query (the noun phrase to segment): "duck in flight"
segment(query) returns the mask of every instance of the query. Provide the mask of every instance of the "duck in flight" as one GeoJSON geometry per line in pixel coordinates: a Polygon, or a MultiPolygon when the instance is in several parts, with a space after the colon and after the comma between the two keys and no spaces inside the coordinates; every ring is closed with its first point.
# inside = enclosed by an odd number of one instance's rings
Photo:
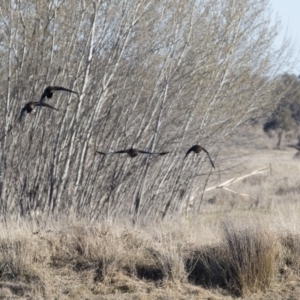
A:
{"type": "Polygon", "coordinates": [[[45,98],[52,98],[54,92],[57,91],[65,91],[76,94],[80,94],[76,92],[66,88],[58,86],[49,86],[47,87],[46,87],[40,99],[40,103],[42,103],[43,102],[45,98]]]}
{"type": "Polygon", "coordinates": [[[38,106],[42,107],[47,107],[58,111],[58,109],[46,103],[34,102],[29,102],[25,104],[25,105],[22,109],[19,118],[19,122],[21,121],[25,113],[25,112],[30,113],[38,106]]]}
{"type": "Polygon", "coordinates": [[[203,150],[207,155],[213,168],[215,168],[214,164],[207,150],[203,147],[199,145],[195,145],[193,146],[187,151],[185,156],[184,159],[185,161],[185,159],[189,154],[189,153],[193,152],[197,154],[201,152],[203,150]]]}
{"type": "Polygon", "coordinates": [[[168,154],[170,152],[159,152],[161,153],[153,152],[149,152],[132,148],[129,148],[131,149],[116,151],[117,152],[106,153],[98,151],[95,151],[98,153],[102,155],[107,155],[116,154],[127,153],[131,158],[136,157],[139,153],[144,154],[152,154],[161,156],[164,155],[168,154]]]}

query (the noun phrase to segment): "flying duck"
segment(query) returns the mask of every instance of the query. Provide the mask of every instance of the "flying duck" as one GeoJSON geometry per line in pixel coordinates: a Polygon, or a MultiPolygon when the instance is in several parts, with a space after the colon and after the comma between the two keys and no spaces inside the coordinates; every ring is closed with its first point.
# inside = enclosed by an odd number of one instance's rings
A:
{"type": "Polygon", "coordinates": [[[58,91],[65,91],[76,94],[80,94],[76,92],[66,88],[58,86],[49,86],[47,87],[46,87],[40,99],[40,103],[42,103],[43,102],[45,98],[52,98],[53,94],[53,92],[58,91]]]}
{"type": "Polygon", "coordinates": [[[95,151],[98,153],[102,155],[107,155],[116,154],[127,153],[131,158],[136,157],[139,153],[144,154],[149,154],[160,155],[160,156],[170,153],[168,152],[162,152],[158,153],[154,152],[149,152],[132,148],[125,150],[120,150],[115,152],[107,153],[102,152],[98,151],[95,151]]]}
{"type": "Polygon", "coordinates": [[[203,150],[207,155],[213,168],[215,168],[214,164],[207,150],[203,147],[199,145],[195,145],[193,146],[187,151],[185,156],[184,159],[189,155],[189,153],[193,152],[197,154],[201,152],[203,150]]]}
{"type": "Polygon", "coordinates": [[[38,106],[42,106],[50,108],[58,111],[58,109],[46,103],[33,102],[29,102],[27,103],[26,103],[24,107],[22,109],[19,117],[19,121],[21,121],[23,117],[25,112],[30,113],[38,106]]]}

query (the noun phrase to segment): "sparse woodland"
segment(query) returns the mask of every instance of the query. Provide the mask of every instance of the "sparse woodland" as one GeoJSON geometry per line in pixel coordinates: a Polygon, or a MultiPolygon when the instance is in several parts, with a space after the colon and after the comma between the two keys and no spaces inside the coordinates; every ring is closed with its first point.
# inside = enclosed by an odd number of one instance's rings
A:
{"type": "Polygon", "coordinates": [[[209,172],[209,163],[204,163],[205,156],[191,158],[182,165],[183,154],[192,144],[201,143],[209,150],[218,166],[218,154],[225,140],[240,125],[274,103],[270,96],[272,78],[284,57],[283,51],[272,51],[272,43],[277,30],[269,24],[268,1],[127,1],[12,1],[1,4],[1,126],[2,130],[0,187],[1,197],[1,215],[12,214],[22,215],[72,213],[92,219],[114,219],[120,216],[130,217],[133,221],[161,218],[183,212],[196,187],[205,182],[209,172]],[[22,105],[29,101],[38,101],[46,85],[61,85],[79,92],[80,96],[57,94],[47,102],[59,108],[59,113],[45,110],[33,115],[29,115],[21,126],[16,121],[22,105]],[[102,158],[94,150],[109,151],[129,148],[134,146],[150,151],[171,151],[166,157],[139,157],[132,160],[119,156],[102,158]]]}

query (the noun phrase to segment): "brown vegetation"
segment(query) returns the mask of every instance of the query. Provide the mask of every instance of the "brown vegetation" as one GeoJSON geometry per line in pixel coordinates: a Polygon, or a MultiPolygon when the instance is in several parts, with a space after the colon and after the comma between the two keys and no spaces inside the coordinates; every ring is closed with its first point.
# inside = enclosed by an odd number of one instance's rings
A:
{"type": "Polygon", "coordinates": [[[217,230],[216,226],[210,229],[215,231],[208,244],[200,240],[197,230],[199,225],[204,232],[208,229],[208,223],[203,222],[185,221],[171,228],[164,224],[137,230],[118,225],[93,224],[88,225],[81,222],[51,223],[35,232],[26,227],[34,224],[26,222],[23,230],[12,224],[9,230],[2,227],[2,235],[0,239],[1,257],[0,282],[2,295],[22,298],[29,297],[76,299],[83,297],[89,299],[109,299],[113,295],[123,295],[121,299],[160,299],[160,297],[179,297],[183,299],[223,299],[238,296],[248,297],[254,293],[258,299],[264,299],[264,295],[278,280],[282,282],[292,274],[299,274],[300,237],[290,232],[274,234],[273,230],[266,228],[267,223],[265,219],[259,224],[254,224],[254,215],[245,222],[226,220],[219,224],[221,229],[217,230]]]}

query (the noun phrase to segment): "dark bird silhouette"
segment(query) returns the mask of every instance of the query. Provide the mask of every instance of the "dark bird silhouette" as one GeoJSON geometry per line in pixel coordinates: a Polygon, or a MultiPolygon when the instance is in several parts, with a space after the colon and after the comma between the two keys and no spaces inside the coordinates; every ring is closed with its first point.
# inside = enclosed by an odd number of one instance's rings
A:
{"type": "Polygon", "coordinates": [[[29,102],[25,104],[25,105],[22,109],[19,117],[19,121],[21,121],[25,113],[25,112],[30,113],[38,106],[42,107],[42,106],[50,108],[58,111],[58,109],[46,103],[33,102],[29,102]]]}
{"type": "Polygon", "coordinates": [[[195,145],[193,146],[187,151],[185,156],[184,159],[189,155],[189,153],[193,152],[198,154],[199,153],[203,150],[207,155],[213,168],[215,168],[214,164],[207,150],[203,147],[199,145],[195,145]]]}
{"type": "Polygon", "coordinates": [[[127,153],[131,158],[136,157],[139,153],[144,154],[152,154],[161,156],[164,155],[168,154],[170,152],[162,152],[158,153],[154,152],[149,152],[132,148],[129,148],[131,149],[116,151],[117,152],[106,153],[98,151],[95,151],[98,153],[102,155],[107,155],[116,154],[127,153]]]}
{"type": "Polygon", "coordinates": [[[76,94],[80,94],[76,92],[66,88],[58,86],[49,86],[47,87],[46,87],[40,99],[40,103],[42,103],[43,102],[45,98],[52,98],[53,94],[53,92],[58,91],[65,91],[76,94]]]}
{"type": "Polygon", "coordinates": [[[300,145],[294,145],[291,144],[287,145],[287,146],[295,149],[299,151],[300,151],[300,145]]]}

